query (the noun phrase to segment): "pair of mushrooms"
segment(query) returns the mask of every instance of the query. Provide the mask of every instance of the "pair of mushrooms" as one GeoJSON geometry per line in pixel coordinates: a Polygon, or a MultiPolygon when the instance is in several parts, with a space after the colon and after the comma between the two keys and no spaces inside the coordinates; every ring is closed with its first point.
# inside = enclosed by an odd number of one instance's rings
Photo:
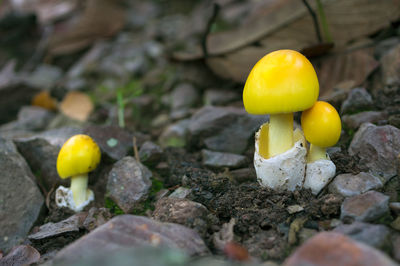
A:
{"type": "Polygon", "coordinates": [[[292,190],[302,186],[309,188],[316,194],[334,177],[336,169],[326,154],[326,148],[335,145],[340,137],[341,129],[341,123],[340,118],[335,108],[328,103],[317,100],[319,93],[319,85],[316,73],[311,63],[300,53],[290,50],[279,50],[266,55],[254,66],[247,79],[243,93],[243,100],[246,111],[251,114],[270,114],[270,119],[269,123],[264,124],[256,134],[256,149],[254,157],[254,163],[258,179],[261,185],[273,188],[280,188],[292,190]],[[301,121],[304,136],[299,129],[293,130],[293,112],[303,111],[301,121]],[[311,144],[307,151],[304,137],[311,144]]]}

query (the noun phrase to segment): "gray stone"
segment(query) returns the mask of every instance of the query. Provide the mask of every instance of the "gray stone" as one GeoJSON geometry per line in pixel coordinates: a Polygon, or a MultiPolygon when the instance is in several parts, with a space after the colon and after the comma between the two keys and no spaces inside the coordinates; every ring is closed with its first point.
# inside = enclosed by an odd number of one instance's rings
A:
{"type": "Polygon", "coordinates": [[[182,83],[173,89],[170,97],[171,103],[171,111],[170,115],[172,119],[179,119],[183,118],[189,114],[189,108],[193,106],[198,100],[199,96],[197,91],[195,87],[188,83],[182,83]]]}
{"type": "Polygon", "coordinates": [[[146,246],[176,248],[181,250],[188,255],[204,255],[209,253],[208,248],[196,232],[181,225],[169,223],[162,223],[142,216],[126,215],[119,215],[88,234],[84,237],[79,239],[61,250],[53,260],[56,265],[82,259],[95,254],[108,254],[116,250],[120,250],[126,248],[133,248],[146,246]]]}
{"type": "Polygon", "coordinates": [[[262,124],[268,120],[268,115],[256,116],[247,114],[243,108],[206,106],[197,111],[192,117],[190,121],[189,128],[192,143],[198,145],[205,145],[208,149],[216,151],[225,152],[236,153],[240,154],[244,152],[248,145],[250,139],[254,138],[254,133],[259,127],[262,124]]]}
{"type": "Polygon", "coordinates": [[[133,148],[133,138],[135,135],[137,142],[137,146],[141,146],[144,141],[145,141],[146,137],[142,135],[138,134],[133,134],[117,126],[104,126],[92,125],[87,127],[83,130],[84,134],[90,135],[99,146],[102,151],[110,158],[114,160],[119,160],[128,154],[133,148]]]}
{"type": "Polygon", "coordinates": [[[354,136],[348,150],[350,155],[354,156],[355,155],[360,158],[359,164],[373,174],[383,178],[385,182],[389,180],[392,177],[396,175],[397,169],[397,157],[400,152],[400,129],[394,127],[389,125],[383,126],[376,126],[369,123],[364,123],[354,136]]]}
{"type": "Polygon", "coordinates": [[[400,235],[398,234],[392,238],[392,252],[394,259],[396,259],[399,263],[400,261],[400,235]]]}
{"type": "Polygon", "coordinates": [[[342,234],[334,232],[321,232],[307,241],[302,245],[293,253],[289,256],[283,265],[285,266],[306,265],[353,265],[374,266],[378,265],[383,266],[391,266],[398,265],[385,254],[380,251],[362,243],[355,241],[348,237],[342,234]]]}
{"type": "Polygon", "coordinates": [[[5,140],[0,138],[0,171],[1,175],[0,182],[0,225],[1,231],[0,246],[0,250],[7,251],[12,247],[16,245],[24,239],[37,219],[41,209],[44,204],[44,199],[34,180],[36,180],[25,160],[17,151],[16,147],[11,141],[5,140]]]}
{"type": "Polygon", "coordinates": [[[183,199],[167,197],[159,200],[156,204],[155,209],[153,212],[152,217],[156,220],[163,222],[177,223],[178,224],[184,225],[197,231],[200,235],[205,236],[207,231],[207,216],[209,212],[205,206],[201,204],[187,199],[183,199]]]}
{"type": "Polygon", "coordinates": [[[380,61],[381,65],[382,78],[384,85],[394,86],[399,85],[400,85],[400,77],[399,73],[400,65],[400,43],[399,43],[383,55],[380,61]]]}
{"type": "Polygon", "coordinates": [[[183,187],[179,187],[167,197],[173,198],[177,198],[182,199],[187,197],[192,191],[192,189],[183,187]]]}
{"type": "Polygon", "coordinates": [[[243,166],[247,161],[247,157],[241,155],[229,153],[217,152],[212,151],[203,149],[202,151],[203,163],[206,166],[218,168],[222,168],[226,167],[231,168],[237,168],[243,166]]]}
{"type": "Polygon", "coordinates": [[[389,210],[388,205],[389,201],[389,197],[381,193],[374,191],[369,191],[369,192],[351,197],[345,199],[342,204],[341,209],[341,220],[353,219],[356,221],[366,222],[370,222],[374,221],[379,218],[388,213],[389,210]]]}
{"type": "Polygon", "coordinates": [[[145,141],[141,146],[139,150],[139,157],[141,162],[148,164],[153,164],[157,163],[161,159],[163,152],[162,148],[156,144],[150,141],[145,141]]]}
{"type": "Polygon", "coordinates": [[[361,124],[369,122],[370,123],[378,123],[379,121],[386,120],[388,119],[388,115],[386,112],[376,111],[365,111],[367,112],[363,112],[351,115],[346,115],[342,116],[342,120],[344,124],[348,127],[352,129],[358,129],[361,125],[361,124]]]}
{"type": "Polygon", "coordinates": [[[373,104],[373,101],[371,95],[363,88],[356,88],[352,90],[351,90],[346,100],[342,103],[341,108],[341,114],[344,114],[357,112],[365,110],[371,108],[373,104]]]}
{"type": "Polygon", "coordinates": [[[0,265],[5,266],[11,266],[30,265],[34,264],[38,262],[40,258],[40,254],[36,249],[31,246],[27,245],[22,245],[14,247],[4,258],[0,258],[0,265]]]}
{"type": "Polygon", "coordinates": [[[83,130],[81,128],[75,127],[60,127],[62,128],[53,129],[45,131],[34,136],[29,138],[23,139],[25,141],[33,139],[37,139],[37,138],[46,140],[49,144],[57,147],[60,149],[67,140],[71,137],[77,134],[83,134],[83,130]]]}
{"type": "Polygon", "coordinates": [[[394,47],[399,44],[400,44],[400,37],[391,37],[389,38],[388,38],[378,42],[375,47],[374,56],[379,59],[380,58],[394,47]]]}
{"type": "Polygon", "coordinates": [[[29,138],[27,139],[20,139],[15,141],[16,146],[17,146],[20,153],[25,157],[29,164],[33,172],[40,176],[39,182],[49,191],[53,186],[61,182],[63,185],[67,185],[69,181],[60,179],[56,167],[57,159],[60,148],[56,146],[49,144],[46,140],[39,138],[29,138]]]}
{"type": "Polygon", "coordinates": [[[161,134],[159,138],[159,142],[162,147],[184,147],[186,144],[189,131],[189,127],[190,121],[189,119],[185,119],[177,122],[168,126],[161,134]]]}
{"type": "Polygon", "coordinates": [[[206,105],[224,105],[235,100],[236,100],[240,99],[240,95],[236,92],[231,90],[212,89],[206,90],[204,96],[204,101],[206,105]]]}
{"type": "Polygon", "coordinates": [[[108,176],[107,189],[107,194],[125,213],[129,213],[139,208],[141,203],[146,200],[152,183],[151,182],[152,173],[145,166],[138,162],[132,157],[127,156],[115,163],[108,176]]]}
{"type": "Polygon", "coordinates": [[[27,83],[34,87],[42,89],[48,89],[53,88],[60,79],[61,78],[63,74],[61,69],[55,66],[51,65],[42,64],[37,67],[30,75],[23,79],[27,82],[27,83]]]}
{"type": "Polygon", "coordinates": [[[378,224],[371,224],[359,222],[355,222],[351,224],[344,224],[340,225],[334,229],[334,231],[340,233],[344,234],[348,236],[354,240],[361,242],[373,247],[380,249],[384,249],[390,246],[390,242],[391,232],[389,228],[384,225],[378,224]]]}
{"type": "Polygon", "coordinates": [[[0,132],[9,131],[17,131],[21,130],[26,131],[37,131],[45,129],[49,122],[53,118],[54,114],[45,109],[39,107],[31,106],[24,106],[19,111],[17,120],[0,126],[0,132]]]}
{"type": "Polygon", "coordinates": [[[381,180],[377,177],[365,172],[362,172],[356,175],[350,174],[341,174],[335,177],[329,186],[329,192],[339,194],[345,197],[347,197],[361,194],[370,190],[381,188],[382,184],[381,180]]]}

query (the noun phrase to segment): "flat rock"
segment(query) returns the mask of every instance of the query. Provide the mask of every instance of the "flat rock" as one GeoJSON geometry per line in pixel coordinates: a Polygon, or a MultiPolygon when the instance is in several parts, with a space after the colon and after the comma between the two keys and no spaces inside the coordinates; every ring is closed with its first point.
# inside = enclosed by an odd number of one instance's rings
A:
{"type": "Polygon", "coordinates": [[[108,176],[107,189],[108,196],[126,213],[130,213],[140,207],[140,203],[146,200],[152,183],[150,179],[152,175],[151,171],[132,157],[128,156],[120,160],[116,163],[114,165],[108,176]]]}
{"type": "Polygon", "coordinates": [[[380,111],[366,111],[359,113],[350,115],[346,115],[342,116],[342,120],[344,124],[348,127],[352,129],[357,129],[364,123],[378,123],[379,121],[386,120],[388,119],[388,115],[386,112],[380,111]]]}
{"type": "MultiPolygon", "coordinates": [[[[96,142],[99,146],[102,151],[109,157],[114,160],[120,160],[130,152],[133,148],[133,134],[117,126],[105,126],[91,125],[83,130],[84,133],[92,137],[96,142]]],[[[139,135],[135,135],[137,140],[137,145],[140,146],[144,140],[144,136],[139,135]]]]}
{"type": "Polygon", "coordinates": [[[150,141],[145,141],[141,146],[139,150],[139,155],[140,161],[146,164],[153,164],[157,163],[161,159],[163,152],[162,148],[156,144],[150,141]]]}
{"type": "Polygon", "coordinates": [[[381,193],[374,191],[369,191],[369,192],[351,197],[345,199],[342,204],[341,209],[341,219],[354,219],[355,221],[368,222],[373,221],[388,213],[389,209],[388,205],[389,201],[389,197],[381,193]]]}
{"type": "Polygon", "coordinates": [[[336,232],[341,233],[346,235],[355,240],[376,248],[381,249],[386,248],[390,246],[390,242],[391,232],[389,228],[384,225],[380,224],[371,224],[359,222],[355,222],[351,224],[344,224],[340,225],[333,230],[336,232]]]}
{"type": "Polygon", "coordinates": [[[371,95],[363,88],[356,88],[352,90],[351,90],[346,100],[342,103],[341,108],[341,114],[345,114],[357,112],[365,110],[371,108],[373,105],[373,101],[371,95]]]}
{"type": "Polygon", "coordinates": [[[18,115],[17,120],[8,123],[0,126],[0,132],[9,131],[21,131],[19,130],[28,131],[37,131],[45,129],[51,119],[53,118],[54,114],[45,109],[39,107],[31,106],[25,106],[20,109],[18,115]]]}
{"type": "Polygon", "coordinates": [[[400,129],[394,127],[389,125],[381,126],[376,126],[370,123],[364,123],[359,129],[354,136],[348,150],[350,155],[354,156],[355,155],[360,158],[359,164],[373,174],[382,177],[386,183],[389,179],[397,174],[397,157],[400,152],[400,129]]]}
{"type": "Polygon", "coordinates": [[[400,202],[391,202],[390,204],[389,202],[389,207],[391,210],[392,211],[397,215],[400,215],[400,202]]]}
{"type": "Polygon", "coordinates": [[[4,258],[0,258],[0,265],[8,266],[9,265],[15,266],[30,265],[38,262],[40,258],[40,254],[36,249],[31,246],[27,245],[18,245],[20,246],[15,246],[4,258]]]}
{"type": "Polygon", "coordinates": [[[29,75],[24,78],[25,82],[34,87],[44,89],[49,89],[53,88],[60,79],[62,77],[63,73],[61,69],[53,65],[42,64],[38,66],[37,66],[35,70],[29,75]]]}
{"type": "Polygon", "coordinates": [[[361,194],[370,190],[378,189],[383,186],[381,180],[377,177],[368,173],[362,172],[356,175],[350,174],[341,174],[335,177],[335,179],[330,183],[329,188],[329,192],[339,194],[345,197],[347,197],[361,194]]]}
{"type": "Polygon", "coordinates": [[[107,254],[113,251],[129,248],[148,246],[175,248],[182,250],[186,255],[204,255],[209,253],[207,246],[195,231],[178,224],[158,222],[142,216],[126,215],[121,215],[115,217],[105,224],[99,227],[84,237],[79,239],[61,250],[55,257],[54,263],[64,263],[75,259],[80,260],[94,254],[107,254]]]}
{"type": "Polygon", "coordinates": [[[23,140],[25,141],[33,139],[37,139],[37,138],[46,140],[48,143],[59,148],[60,149],[67,140],[71,137],[77,134],[83,134],[83,130],[81,128],[77,127],[60,127],[62,128],[53,129],[45,131],[29,138],[24,138],[23,140]]]}
{"type": "Polygon", "coordinates": [[[244,165],[247,161],[247,157],[241,155],[229,153],[220,152],[216,152],[204,149],[202,150],[203,164],[206,166],[218,168],[223,168],[227,167],[230,168],[238,168],[244,165]]]}
{"type": "Polygon", "coordinates": [[[284,266],[306,265],[331,266],[342,265],[365,266],[373,266],[377,265],[384,266],[393,266],[397,264],[391,260],[388,256],[378,250],[359,242],[353,240],[346,236],[339,233],[331,232],[322,232],[311,238],[302,245],[285,261],[284,266]]]}
{"type": "Polygon", "coordinates": [[[194,229],[202,235],[206,232],[207,228],[206,222],[207,218],[205,217],[210,213],[205,206],[199,203],[186,199],[175,198],[167,197],[159,200],[156,204],[155,209],[152,215],[153,219],[163,222],[168,222],[180,224],[194,229]]]}
{"type": "Polygon", "coordinates": [[[189,108],[193,106],[198,100],[199,96],[197,90],[192,84],[188,83],[183,83],[175,87],[172,92],[170,96],[171,102],[171,111],[170,115],[172,119],[179,119],[183,118],[189,114],[189,108]]]}
{"type": "Polygon", "coordinates": [[[31,169],[41,177],[39,181],[48,191],[56,184],[61,182],[63,185],[67,185],[69,181],[60,179],[56,167],[57,159],[60,148],[52,145],[44,139],[38,138],[31,138],[25,139],[25,138],[14,141],[19,151],[29,163],[31,169]]]}
{"type": "Polygon", "coordinates": [[[189,127],[190,121],[189,119],[183,119],[166,127],[161,134],[159,138],[159,142],[162,147],[184,147],[186,144],[189,131],[189,127]]]}
{"type": "Polygon", "coordinates": [[[34,180],[36,180],[25,160],[17,151],[16,147],[11,141],[5,140],[0,138],[0,171],[1,175],[0,182],[0,225],[1,231],[0,246],[0,250],[7,251],[24,239],[37,219],[44,203],[44,199],[34,180]]]}
{"type": "Polygon", "coordinates": [[[192,191],[192,189],[183,187],[179,187],[171,193],[168,197],[173,198],[177,198],[182,199],[187,197],[192,191]]]}
{"type": "Polygon", "coordinates": [[[209,89],[205,91],[204,96],[204,101],[206,105],[224,105],[234,100],[236,100],[240,99],[240,95],[236,92],[231,90],[211,89],[209,89]]]}
{"type": "Polygon", "coordinates": [[[208,149],[216,151],[234,153],[240,154],[244,152],[248,145],[250,139],[254,137],[254,133],[260,126],[262,124],[268,120],[268,115],[256,116],[247,114],[243,108],[206,106],[197,111],[191,118],[189,126],[189,131],[191,135],[191,143],[202,146],[203,145],[208,149]]]}

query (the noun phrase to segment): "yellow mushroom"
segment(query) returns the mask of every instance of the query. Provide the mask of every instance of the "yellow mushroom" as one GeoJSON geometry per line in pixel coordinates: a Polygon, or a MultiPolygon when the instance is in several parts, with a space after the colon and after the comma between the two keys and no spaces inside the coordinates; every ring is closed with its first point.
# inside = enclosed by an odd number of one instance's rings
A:
{"type": "Polygon", "coordinates": [[[319,85],[316,73],[311,63],[303,55],[298,52],[290,50],[278,50],[265,56],[254,66],[249,75],[246,82],[243,93],[243,101],[246,111],[251,114],[270,114],[270,119],[268,133],[268,157],[273,157],[282,153],[292,148],[294,143],[293,138],[293,112],[302,111],[312,106],[318,98],[319,92],[319,85]]]}
{"type": "Polygon", "coordinates": [[[57,170],[60,177],[64,179],[70,177],[71,177],[71,189],[73,202],[70,203],[71,199],[58,199],[60,202],[64,200],[71,209],[78,211],[82,209],[84,204],[88,201],[89,196],[94,193],[87,189],[88,181],[88,173],[94,170],[100,162],[101,154],[99,147],[93,139],[86,135],[80,134],[72,137],[67,140],[62,147],[58,155],[57,162],[57,170]]]}
{"type": "Polygon", "coordinates": [[[323,159],[327,159],[326,152],[326,148],[335,145],[339,140],[341,132],[341,120],[339,114],[333,106],[326,102],[322,101],[318,101],[309,109],[303,112],[301,118],[301,123],[306,140],[311,144],[307,158],[308,163],[323,159]]]}

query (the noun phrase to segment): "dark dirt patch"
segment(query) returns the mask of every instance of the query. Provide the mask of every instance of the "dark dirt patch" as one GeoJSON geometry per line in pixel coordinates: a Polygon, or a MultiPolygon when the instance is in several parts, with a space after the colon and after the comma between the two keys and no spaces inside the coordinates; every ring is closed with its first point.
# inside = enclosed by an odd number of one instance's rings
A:
{"type": "Polygon", "coordinates": [[[336,166],[336,175],[338,175],[344,173],[348,173],[357,174],[364,170],[366,170],[359,167],[359,159],[354,156],[350,156],[347,151],[347,148],[343,145],[340,152],[336,152],[330,155],[330,158],[336,166]]]}
{"type": "MultiPolygon", "coordinates": [[[[286,256],[290,247],[287,240],[290,225],[296,218],[301,217],[308,221],[305,226],[310,226],[314,229],[319,229],[318,221],[333,218],[338,218],[343,198],[332,194],[327,194],[317,198],[309,190],[303,189],[295,192],[285,191],[276,191],[262,187],[256,182],[238,183],[232,179],[228,171],[218,174],[203,168],[196,160],[196,156],[184,156],[178,151],[170,151],[169,162],[175,162],[170,165],[170,174],[175,176],[175,182],[181,180],[181,184],[192,189],[189,199],[203,204],[213,214],[218,218],[210,227],[206,239],[209,240],[214,232],[219,230],[223,223],[227,223],[231,218],[235,218],[236,222],[234,232],[239,242],[245,246],[253,256],[281,260],[286,256]],[[299,205],[304,209],[300,212],[290,214],[287,208],[293,205],[299,205]]],[[[353,159],[349,156],[342,158],[338,156],[338,160],[342,171],[352,166],[343,163],[353,159]]]]}

